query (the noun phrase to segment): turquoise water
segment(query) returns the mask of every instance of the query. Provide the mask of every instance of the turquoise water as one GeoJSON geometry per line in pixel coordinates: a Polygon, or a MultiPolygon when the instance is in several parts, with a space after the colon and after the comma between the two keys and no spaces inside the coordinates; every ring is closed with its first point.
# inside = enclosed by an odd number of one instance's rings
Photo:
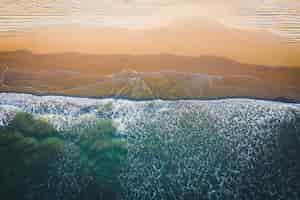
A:
{"type": "Polygon", "coordinates": [[[249,100],[202,101],[181,101],[167,102],[163,101],[135,102],[110,100],[105,102],[94,100],[88,104],[67,99],[50,101],[39,97],[26,104],[24,98],[10,98],[7,102],[4,97],[0,101],[1,126],[0,131],[0,199],[36,200],[85,199],[89,200],[98,199],[206,199],[300,199],[300,118],[298,105],[249,100]]]}
{"type": "Polygon", "coordinates": [[[34,120],[30,114],[22,113],[17,113],[15,117],[8,126],[1,129],[0,134],[0,172],[1,198],[8,199],[115,199],[120,196],[121,188],[118,177],[125,161],[127,149],[125,140],[117,135],[115,129],[112,125],[111,121],[105,120],[99,120],[94,126],[87,129],[78,127],[72,134],[64,134],[57,131],[50,125],[41,120],[34,120]],[[80,134],[84,131],[84,135],[80,134]]]}

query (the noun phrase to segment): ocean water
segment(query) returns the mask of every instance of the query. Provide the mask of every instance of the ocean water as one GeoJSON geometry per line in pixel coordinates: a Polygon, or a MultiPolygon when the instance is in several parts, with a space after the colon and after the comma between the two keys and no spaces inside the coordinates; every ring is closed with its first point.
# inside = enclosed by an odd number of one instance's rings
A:
{"type": "Polygon", "coordinates": [[[200,100],[185,100],[167,101],[163,100],[135,101],[116,99],[95,99],[55,96],[36,96],[28,94],[0,93],[0,199],[47,199],[51,200],[86,199],[90,200],[97,199],[209,199],[300,199],[300,105],[252,99],[229,99],[204,101],[200,100]]]}

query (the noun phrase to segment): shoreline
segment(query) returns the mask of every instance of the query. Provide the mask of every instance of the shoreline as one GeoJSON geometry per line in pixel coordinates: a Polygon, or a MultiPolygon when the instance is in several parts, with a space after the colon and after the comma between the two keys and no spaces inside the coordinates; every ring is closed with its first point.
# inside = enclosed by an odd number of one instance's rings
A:
{"type": "Polygon", "coordinates": [[[231,96],[209,97],[183,97],[163,98],[159,97],[159,98],[155,97],[151,98],[137,98],[122,96],[108,95],[110,96],[88,96],[72,95],[68,95],[57,93],[41,93],[27,92],[5,91],[0,91],[0,94],[22,94],[31,95],[39,97],[45,97],[49,96],[60,97],[66,97],[75,98],[88,99],[101,100],[105,99],[120,100],[126,100],[140,102],[151,101],[155,100],[170,101],[209,101],[220,100],[239,99],[243,99],[256,100],[273,102],[282,103],[296,104],[300,104],[300,100],[285,98],[286,97],[268,98],[264,98],[249,96],[231,96]]]}

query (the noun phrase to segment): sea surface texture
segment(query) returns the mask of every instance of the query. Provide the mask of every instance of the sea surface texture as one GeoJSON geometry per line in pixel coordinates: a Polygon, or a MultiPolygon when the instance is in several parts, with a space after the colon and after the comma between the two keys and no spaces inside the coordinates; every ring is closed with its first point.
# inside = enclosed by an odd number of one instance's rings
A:
{"type": "MultiPolygon", "coordinates": [[[[168,101],[162,100],[134,101],[122,99],[95,99],[57,96],[36,96],[28,94],[0,93],[0,136],[0,155],[5,155],[5,148],[14,149],[7,152],[21,151],[16,153],[19,164],[28,159],[24,166],[43,166],[37,169],[46,170],[39,179],[30,174],[33,167],[29,167],[24,176],[18,176],[20,169],[13,172],[4,171],[20,165],[8,160],[1,160],[1,165],[6,161],[8,166],[0,168],[0,193],[7,199],[17,198],[16,194],[21,194],[23,199],[128,199],[132,200],[153,199],[205,199],[209,200],[226,199],[234,200],[271,199],[300,199],[300,105],[252,99],[194,100],[180,100],[168,101]],[[55,136],[28,134],[33,131],[23,126],[20,119],[34,122],[38,121],[54,128],[55,136]],[[88,131],[99,125],[99,119],[104,124],[110,121],[112,128],[109,137],[95,137],[96,131],[88,131]],[[61,149],[58,157],[52,160],[38,154],[44,149],[46,143],[48,153],[53,151],[53,144],[61,149]],[[11,142],[10,132],[17,138],[17,142],[11,142]],[[26,145],[14,145],[27,138],[26,145]],[[35,154],[41,157],[36,161],[32,161],[35,154]],[[43,160],[47,165],[34,164],[43,160]],[[30,114],[31,118],[23,113],[30,114]]],[[[36,128],[41,126],[35,126],[35,131],[43,133],[44,128],[36,128]]],[[[100,132],[105,129],[98,128],[100,132]]]]}

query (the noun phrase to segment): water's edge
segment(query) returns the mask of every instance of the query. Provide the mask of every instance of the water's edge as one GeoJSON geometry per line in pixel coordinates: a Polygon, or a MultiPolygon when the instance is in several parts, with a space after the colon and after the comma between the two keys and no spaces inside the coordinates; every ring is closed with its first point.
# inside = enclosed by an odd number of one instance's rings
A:
{"type": "Polygon", "coordinates": [[[300,100],[283,97],[271,98],[263,98],[252,96],[231,96],[209,97],[176,97],[168,98],[156,97],[146,98],[142,97],[138,98],[123,96],[110,95],[106,96],[90,96],[70,95],[66,95],[59,93],[44,93],[26,92],[22,92],[6,90],[7,91],[0,91],[0,94],[25,94],[42,97],[54,96],[61,97],[81,98],[86,99],[100,99],[98,100],[105,99],[126,100],[135,101],[139,102],[140,101],[151,101],[155,100],[172,101],[190,100],[203,101],[217,100],[236,99],[245,99],[258,100],[274,102],[289,103],[291,103],[300,104],[300,100]]]}

